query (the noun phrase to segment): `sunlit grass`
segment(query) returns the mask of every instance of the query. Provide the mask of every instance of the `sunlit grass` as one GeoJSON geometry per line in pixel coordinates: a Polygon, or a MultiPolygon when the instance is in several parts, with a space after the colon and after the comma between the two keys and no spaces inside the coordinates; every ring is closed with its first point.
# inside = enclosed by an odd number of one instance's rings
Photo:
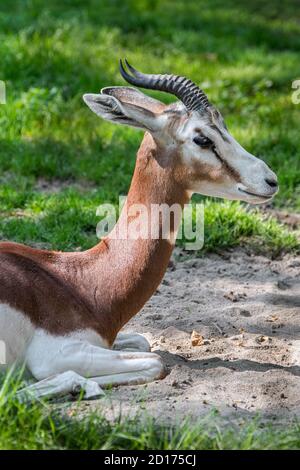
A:
{"type": "MultiPolygon", "coordinates": [[[[7,104],[0,107],[0,187],[1,237],[30,243],[42,242],[60,249],[86,248],[95,242],[96,207],[103,202],[117,202],[119,194],[127,193],[142,132],[123,127],[114,126],[99,119],[88,110],[82,100],[82,94],[87,91],[94,92],[107,85],[124,84],[118,72],[117,58],[126,56],[135,64],[146,71],[184,73],[203,86],[212,101],[221,109],[234,136],[251,152],[262,157],[279,174],[280,192],[274,201],[275,205],[293,210],[300,208],[300,159],[299,108],[291,103],[291,82],[300,76],[299,54],[300,46],[299,24],[294,0],[287,2],[283,12],[280,1],[267,2],[268,8],[255,1],[250,4],[244,0],[223,2],[189,1],[163,2],[159,0],[115,1],[101,1],[101,12],[97,0],[69,2],[54,1],[46,5],[42,0],[1,2],[0,11],[0,77],[7,84],[7,104]],[[40,179],[68,181],[71,189],[50,195],[35,189],[40,179]],[[78,181],[91,188],[83,194],[74,185],[78,181]]],[[[275,252],[293,247],[295,243],[279,225],[262,222],[258,230],[257,215],[246,212],[241,206],[213,203],[206,203],[206,220],[210,221],[204,249],[231,246],[249,238],[259,236],[268,249],[273,243],[275,252]],[[248,230],[240,230],[238,220],[246,217],[248,230]],[[223,213],[224,224],[222,233],[215,216],[223,213]],[[231,233],[227,234],[226,227],[230,227],[231,233]]],[[[170,103],[173,98],[167,94],[149,92],[170,103]]]]}
{"type": "MultiPolygon", "coordinates": [[[[97,222],[96,207],[103,202],[117,204],[119,195],[127,193],[142,132],[104,122],[91,113],[81,100],[84,92],[95,92],[106,85],[125,85],[118,72],[118,57],[127,57],[137,67],[149,72],[185,74],[201,85],[213,103],[221,110],[232,133],[247,150],[262,157],[279,175],[280,191],[274,202],[275,206],[294,211],[300,210],[300,107],[291,103],[292,81],[300,78],[300,18],[298,0],[275,0],[263,2],[259,0],[165,0],[51,0],[2,0],[0,6],[0,80],[6,81],[7,105],[0,105],[0,239],[8,239],[42,247],[66,250],[83,250],[97,243],[95,231],[97,222]]],[[[102,449],[281,449],[300,448],[299,425],[282,428],[266,426],[257,420],[246,422],[236,430],[231,427],[218,428],[213,418],[195,423],[188,420],[171,427],[149,418],[110,422],[100,415],[90,414],[84,419],[70,415],[70,405],[60,407],[59,414],[46,402],[27,405],[16,402],[15,394],[21,380],[7,377],[0,391],[0,449],[102,449]]],[[[276,256],[286,251],[299,251],[299,237],[269,217],[246,205],[198,198],[205,203],[205,245],[200,253],[246,244],[265,254],[276,256]]],[[[162,93],[148,92],[169,104],[174,98],[162,93]]]]}
{"type": "Polygon", "coordinates": [[[122,450],[192,450],[210,449],[214,450],[231,449],[251,450],[256,449],[300,449],[300,433],[299,424],[295,423],[283,427],[265,424],[259,419],[244,419],[237,423],[220,424],[219,414],[215,411],[198,421],[188,418],[169,424],[159,422],[141,411],[131,418],[126,417],[109,420],[104,417],[100,410],[96,413],[83,413],[79,403],[64,403],[53,405],[46,401],[37,401],[30,404],[22,403],[17,399],[16,393],[24,384],[21,373],[10,373],[0,377],[0,449],[36,450],[59,449],[76,449],[80,450],[99,449],[122,450]]]}
{"type": "MultiPolygon", "coordinates": [[[[79,188],[70,184],[70,188],[60,190],[56,192],[40,192],[24,189],[22,193],[3,186],[0,191],[0,195],[5,201],[0,219],[1,223],[0,237],[34,245],[49,247],[66,250],[79,249],[86,249],[100,241],[96,238],[96,226],[100,219],[95,215],[99,200],[103,200],[103,193],[95,188],[79,188]]],[[[299,238],[269,216],[261,214],[258,209],[251,209],[240,203],[219,202],[207,200],[204,203],[204,245],[201,253],[235,246],[239,244],[249,244],[258,251],[272,256],[276,256],[288,251],[300,251],[299,238]]],[[[105,202],[113,202],[118,213],[118,205],[114,194],[107,192],[105,202]]],[[[183,239],[177,242],[183,245],[187,240],[183,239]]]]}

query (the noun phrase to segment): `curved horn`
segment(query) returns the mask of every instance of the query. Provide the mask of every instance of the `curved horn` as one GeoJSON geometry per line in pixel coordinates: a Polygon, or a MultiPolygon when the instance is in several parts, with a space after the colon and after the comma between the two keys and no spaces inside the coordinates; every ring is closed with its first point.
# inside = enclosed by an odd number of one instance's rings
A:
{"type": "Polygon", "coordinates": [[[181,100],[188,110],[193,111],[205,109],[210,106],[209,100],[203,91],[194,83],[190,80],[182,76],[170,75],[149,74],[145,74],[138,71],[128,63],[126,59],[124,61],[128,69],[131,73],[131,76],[125,69],[121,59],[120,60],[120,72],[122,76],[126,81],[135,86],[149,89],[163,91],[174,95],[181,100]]]}

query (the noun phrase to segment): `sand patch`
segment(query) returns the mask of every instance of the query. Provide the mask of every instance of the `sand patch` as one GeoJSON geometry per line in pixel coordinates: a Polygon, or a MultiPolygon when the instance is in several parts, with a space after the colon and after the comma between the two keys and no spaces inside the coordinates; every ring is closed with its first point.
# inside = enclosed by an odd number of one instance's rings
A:
{"type": "Polygon", "coordinates": [[[185,256],[176,248],[173,266],[169,268],[159,289],[142,310],[127,326],[126,330],[144,334],[151,342],[153,351],[159,352],[169,369],[169,375],[163,380],[146,385],[114,388],[108,397],[86,405],[87,409],[100,407],[108,415],[121,409],[123,414],[132,413],[142,404],[151,415],[172,419],[190,416],[196,419],[215,407],[225,416],[243,416],[260,414],[265,417],[291,419],[300,412],[300,258],[287,255],[278,261],[252,254],[243,249],[228,251],[221,255],[209,254],[199,259],[177,260],[185,256]],[[200,338],[198,345],[193,345],[195,334],[200,338]]]}

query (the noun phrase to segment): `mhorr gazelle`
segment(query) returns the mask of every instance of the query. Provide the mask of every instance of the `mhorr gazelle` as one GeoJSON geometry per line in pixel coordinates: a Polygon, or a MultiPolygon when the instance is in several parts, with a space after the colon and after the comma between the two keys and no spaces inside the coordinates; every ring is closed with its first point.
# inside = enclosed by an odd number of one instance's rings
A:
{"type": "Polygon", "coordinates": [[[21,391],[21,395],[50,396],[72,392],[82,388],[87,399],[103,394],[102,387],[110,385],[139,384],[163,378],[165,371],[160,356],[151,352],[148,341],[141,335],[121,333],[121,329],[143,306],[158,287],[167,268],[173,248],[178,221],[170,225],[170,237],[144,238],[121,236],[133,222],[128,215],[130,207],[136,203],[148,207],[152,204],[178,204],[182,207],[188,202],[194,192],[217,197],[246,201],[250,203],[262,203],[271,199],[278,189],[276,176],[263,161],[248,153],[230,134],[219,111],[211,105],[203,91],[189,79],[174,75],[150,75],[139,72],[126,62],[120,61],[120,71],[123,78],[136,87],[162,91],[175,95],[180,101],[167,105],[144,94],[135,88],[118,86],[103,88],[99,94],[85,94],[83,98],[88,107],[99,116],[110,121],[143,129],[146,131],[137,155],[135,170],[128,195],[119,219],[113,230],[94,247],[84,252],[45,251],[10,242],[0,243],[1,274],[0,291],[0,339],[6,350],[6,366],[22,362],[37,381],[21,391]]]}

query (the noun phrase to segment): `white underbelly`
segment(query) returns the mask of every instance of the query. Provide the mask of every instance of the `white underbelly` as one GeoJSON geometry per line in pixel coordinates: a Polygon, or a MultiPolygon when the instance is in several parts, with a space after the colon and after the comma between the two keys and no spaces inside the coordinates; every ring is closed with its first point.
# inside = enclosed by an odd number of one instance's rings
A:
{"type": "Polygon", "coordinates": [[[11,365],[16,362],[21,362],[24,360],[27,347],[34,335],[35,329],[32,323],[23,313],[6,304],[0,304],[0,365],[1,369],[11,365]]]}

